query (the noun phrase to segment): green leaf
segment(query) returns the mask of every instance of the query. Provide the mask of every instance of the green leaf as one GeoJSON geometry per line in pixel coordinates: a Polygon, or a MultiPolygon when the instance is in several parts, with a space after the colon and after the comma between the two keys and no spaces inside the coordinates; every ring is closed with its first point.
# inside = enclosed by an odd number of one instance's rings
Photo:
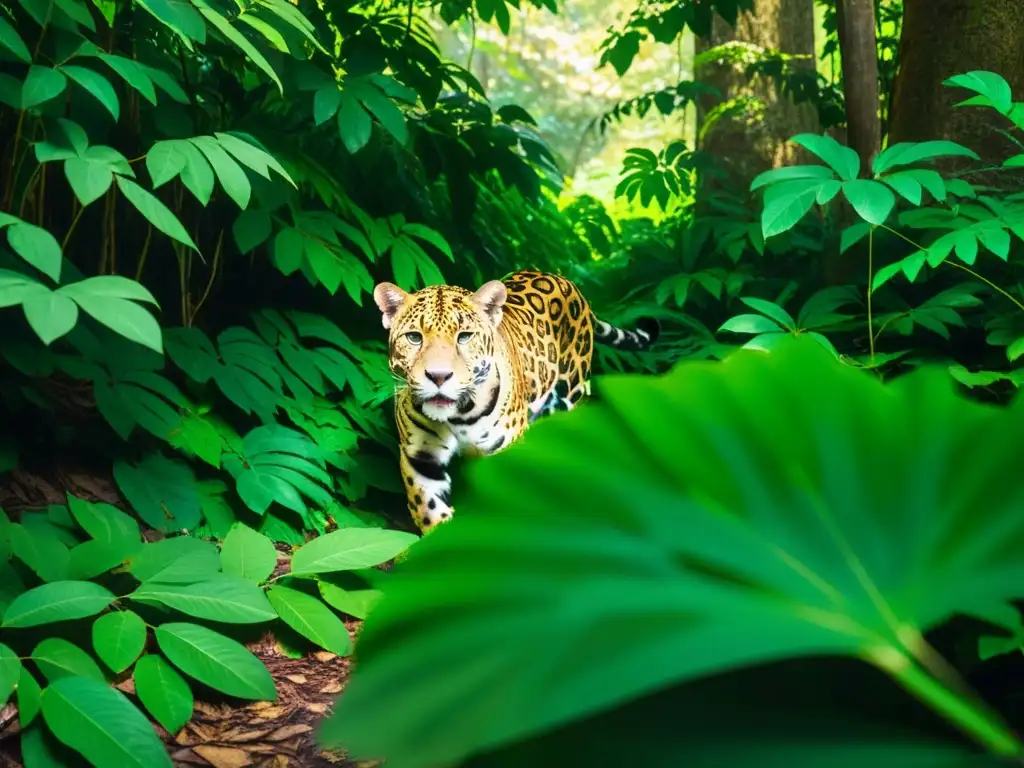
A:
{"type": "Polygon", "coordinates": [[[87,206],[105,194],[113,182],[114,175],[110,168],[81,158],[75,157],[64,160],[64,169],[65,175],[74,193],[83,206],[87,206]]]}
{"type": "Polygon", "coordinates": [[[861,165],[859,156],[853,149],[844,146],[828,135],[806,134],[800,134],[789,139],[793,142],[803,147],[820,158],[830,166],[844,182],[858,178],[861,165]]]}
{"type": "Polygon", "coordinates": [[[41,641],[34,649],[31,657],[47,680],[51,683],[62,678],[78,676],[91,678],[105,683],[105,675],[90,655],[73,643],[58,637],[50,637],[41,641]]]}
{"type": "Polygon", "coordinates": [[[202,136],[189,140],[205,156],[227,194],[243,210],[248,206],[251,195],[251,185],[243,169],[212,137],[202,136]]]}
{"type": "Polygon", "coordinates": [[[46,724],[60,740],[86,757],[94,766],[136,766],[143,768],[172,767],[172,762],[165,748],[148,721],[124,695],[104,683],[86,678],[68,677],[50,684],[42,693],[42,711],[46,724]]]}
{"type": "Polygon", "coordinates": [[[157,301],[151,292],[147,288],[137,281],[120,275],[101,275],[92,277],[62,286],[59,292],[75,299],[82,297],[89,297],[109,299],[122,299],[148,302],[156,305],[157,301]]]}
{"type": "Polygon", "coordinates": [[[67,88],[67,78],[58,70],[33,64],[30,68],[27,76],[22,86],[21,97],[21,108],[26,110],[57,97],[67,88]]]}
{"type": "Polygon", "coordinates": [[[83,67],[72,65],[64,65],[60,71],[87,91],[110,113],[116,123],[120,118],[120,105],[115,90],[108,80],[97,72],[83,67]]]}
{"type": "Polygon", "coordinates": [[[346,656],[351,653],[352,643],[347,629],[341,619],[336,615],[319,599],[301,591],[275,584],[268,591],[267,596],[270,602],[284,623],[308,639],[325,649],[340,656],[346,656]]]}
{"type": "Polygon", "coordinates": [[[158,452],[148,454],[135,466],[123,461],[116,461],[114,467],[114,476],[119,488],[139,516],[149,525],[158,530],[187,530],[195,527],[201,520],[201,511],[194,472],[186,463],[169,458],[158,452]]]}
{"type": "Polygon", "coordinates": [[[194,40],[201,45],[206,44],[207,37],[205,24],[202,17],[191,4],[182,0],[146,0],[139,4],[159,21],[172,29],[186,41],[194,40]]]}
{"type": "MultiPolygon", "coordinates": [[[[156,142],[146,154],[146,166],[151,178],[153,188],[156,189],[179,175],[190,162],[195,160],[195,155],[190,155],[189,150],[195,151],[191,144],[184,140],[168,140],[156,142]]],[[[199,160],[205,163],[200,156],[199,160]]]]}
{"type": "Polygon", "coordinates": [[[854,180],[844,182],[842,192],[860,217],[871,224],[880,225],[884,224],[895,205],[895,196],[887,187],[878,182],[870,180],[854,180]]]}
{"type": "Polygon", "coordinates": [[[24,63],[30,63],[32,58],[31,53],[14,27],[4,18],[0,16],[0,44],[6,48],[24,63]]]}
{"type": "Polygon", "coordinates": [[[383,594],[379,589],[373,588],[360,580],[352,573],[341,573],[333,575],[331,581],[317,580],[320,593],[324,600],[335,609],[359,619],[365,619],[373,608],[379,601],[383,594]],[[344,580],[338,577],[354,577],[350,580],[344,580]]]}
{"type": "Polygon", "coordinates": [[[787,329],[792,330],[796,328],[796,322],[790,314],[777,304],[761,299],[749,297],[745,298],[741,297],[740,301],[759,312],[769,317],[787,329]]]}
{"type": "Polygon", "coordinates": [[[277,695],[273,680],[264,665],[240,643],[203,626],[187,623],[167,623],[156,628],[156,636],[159,647],[171,662],[187,675],[216,690],[231,696],[257,700],[276,700],[277,695]]]}
{"type": "Polygon", "coordinates": [[[194,4],[202,15],[231,43],[238,47],[246,56],[270,78],[278,88],[279,92],[283,95],[283,87],[279,78],[273,68],[262,54],[249,41],[244,35],[232,26],[230,22],[207,4],[204,0],[194,0],[194,4]]]}
{"type": "Polygon", "coordinates": [[[63,286],[55,293],[73,299],[78,306],[99,322],[125,338],[161,353],[163,349],[161,329],[155,318],[145,309],[135,304],[132,300],[156,302],[151,293],[137,282],[121,276],[97,276],[63,286]]]}
{"type": "Polygon", "coordinates": [[[816,165],[802,165],[800,166],[789,166],[772,169],[759,174],[751,183],[749,190],[752,192],[762,187],[785,181],[812,179],[824,180],[834,178],[835,174],[830,168],[816,165]]]}
{"type": "Polygon", "coordinates": [[[387,96],[372,86],[360,90],[360,102],[396,140],[401,145],[407,144],[409,133],[404,114],[387,96]]]}
{"type": "Polygon", "coordinates": [[[137,554],[143,545],[137,522],[119,509],[100,502],[92,503],[68,494],[68,507],[77,522],[95,541],[125,550],[126,557],[137,554]]]}
{"type": "Polygon", "coordinates": [[[844,253],[851,247],[868,235],[872,231],[872,226],[866,222],[856,222],[843,230],[841,234],[840,253],[844,253]]]}
{"type": "Polygon", "coordinates": [[[340,138],[350,154],[355,154],[368,143],[372,135],[372,119],[357,97],[349,91],[343,91],[341,95],[341,102],[337,117],[340,138]]]}
{"type": "Polygon", "coordinates": [[[335,115],[338,110],[341,103],[341,92],[336,83],[332,83],[320,89],[315,93],[313,109],[315,125],[319,126],[335,115]]]}
{"type": "Polygon", "coordinates": [[[277,563],[277,552],[272,542],[264,535],[241,523],[236,523],[224,539],[221,550],[220,557],[223,572],[259,583],[266,581],[272,575],[277,563]]]}
{"type": "Polygon", "coordinates": [[[402,228],[403,232],[423,240],[433,245],[450,260],[454,262],[455,258],[450,246],[442,235],[438,232],[424,225],[416,223],[407,223],[402,228]]]}
{"type": "Polygon", "coordinates": [[[134,663],[145,648],[147,632],[145,623],[137,614],[129,610],[108,612],[95,621],[92,628],[92,640],[94,649],[97,655],[114,673],[121,673],[134,663]]]}
{"type": "Polygon", "coordinates": [[[377,528],[346,528],[317,537],[295,551],[291,561],[291,574],[298,576],[313,576],[318,574],[367,568],[387,562],[403,552],[419,539],[416,535],[400,531],[377,528]]]}
{"type": "Polygon", "coordinates": [[[1011,88],[1005,79],[998,74],[986,71],[973,71],[956,75],[943,81],[944,85],[961,87],[975,92],[984,97],[995,108],[1004,115],[1009,114],[1013,104],[1011,88]]]}
{"type": "Polygon", "coordinates": [[[27,298],[22,305],[25,316],[30,326],[44,344],[48,346],[55,340],[65,335],[73,329],[78,319],[78,306],[70,299],[57,293],[48,294],[27,298]]]}
{"type": "Polygon", "coordinates": [[[183,142],[180,148],[182,152],[186,157],[186,162],[180,173],[181,181],[204,207],[208,204],[213,192],[215,179],[213,168],[197,146],[189,142],[183,142]]]}
{"type": "Polygon", "coordinates": [[[183,244],[197,251],[197,247],[177,217],[155,196],[132,181],[120,176],[117,179],[118,186],[124,196],[156,229],[183,244]]]}
{"type": "Polygon", "coordinates": [[[763,315],[743,314],[732,317],[720,326],[718,331],[728,331],[736,333],[749,333],[747,334],[782,332],[787,330],[763,315]]]}
{"type": "Polygon", "coordinates": [[[273,169],[287,181],[295,187],[295,182],[280,163],[269,153],[261,147],[254,144],[255,140],[249,141],[230,133],[218,132],[214,135],[220,146],[233,156],[236,160],[265,178],[271,180],[269,169],[273,169]]]}
{"type": "Polygon", "coordinates": [[[818,179],[804,179],[782,182],[768,188],[764,197],[765,203],[761,218],[763,236],[767,238],[792,229],[814,204],[819,190],[823,182],[818,179]]]}
{"type": "Polygon", "coordinates": [[[19,724],[23,730],[27,728],[39,713],[41,702],[41,689],[35,677],[22,665],[17,686],[17,703],[19,711],[19,724]]]}
{"type": "Polygon", "coordinates": [[[1009,362],[1014,362],[1024,354],[1024,336],[1016,340],[1009,345],[1008,345],[1006,354],[1009,362]]]}
{"type": "Polygon", "coordinates": [[[881,174],[893,167],[909,165],[915,163],[940,157],[963,156],[978,160],[978,156],[974,151],[955,142],[945,140],[898,143],[890,146],[876,156],[871,167],[875,174],[881,174]]]}
{"type": "Polygon", "coordinates": [[[60,245],[51,233],[44,229],[28,223],[21,222],[10,225],[7,230],[8,243],[13,250],[26,261],[55,282],[59,282],[63,257],[60,245]]]}
{"type": "Polygon", "coordinates": [[[93,616],[108,607],[115,599],[115,595],[101,585],[85,581],[55,581],[31,589],[15,598],[4,614],[2,626],[6,628],[22,628],[93,616]]]}
{"type": "Polygon", "coordinates": [[[153,82],[147,73],[146,69],[137,61],[120,56],[101,53],[99,57],[126,82],[142,95],[150,104],[156,105],[156,93],[153,82]]]}
{"type": "Polygon", "coordinates": [[[914,205],[919,206],[922,201],[922,186],[919,181],[905,174],[899,173],[884,177],[880,180],[887,184],[895,191],[914,205]]]}
{"type": "Polygon", "coordinates": [[[0,642],[0,706],[5,705],[18,682],[22,673],[22,667],[18,655],[7,646],[0,642]]]}
{"type": "Polygon", "coordinates": [[[141,582],[180,583],[188,584],[203,580],[220,571],[220,561],[218,549],[213,543],[187,536],[179,536],[145,544],[139,553],[129,562],[129,572],[141,582]]]}
{"type": "MultiPolygon", "coordinates": [[[[721,362],[683,362],[663,377],[612,375],[601,380],[599,398],[469,469],[457,523],[427,536],[412,551],[359,635],[359,661],[320,738],[325,747],[344,745],[351,760],[379,754],[402,766],[459,765],[506,745],[548,733],[552,740],[532,754],[559,755],[564,729],[594,737],[601,729],[577,725],[614,709],[631,709],[629,723],[643,722],[633,704],[712,679],[736,679],[731,707],[750,697],[747,673],[813,657],[843,656],[851,666],[865,661],[878,671],[919,692],[926,687],[973,707],[925,671],[939,661],[923,638],[958,613],[1024,595],[1024,523],[1017,500],[1024,487],[1017,450],[1024,408],[996,408],[961,398],[945,370],[924,368],[886,384],[836,360],[811,339],[786,337],[770,355],[740,351],[721,362]],[[610,654],[593,646],[595,631],[628,615],[631,637],[610,654]],[[450,715],[444,732],[431,736],[439,706],[450,715]],[[458,676],[444,662],[454,657],[474,662],[458,676]],[[806,392],[828,392],[829,398],[806,398],[806,392]]],[[[726,721],[702,755],[701,766],[762,765],[773,746],[772,729],[740,759],[714,759],[736,742],[735,722],[726,721]]],[[[999,720],[972,709],[1008,753],[1021,747],[999,720]]],[[[787,686],[782,675],[755,700],[761,718],[771,712],[787,686]]],[[[775,765],[839,765],[843,760],[803,761],[790,754],[775,765]]],[[[815,707],[822,692],[820,671],[805,700],[815,707]]],[[[689,721],[670,709],[675,727],[689,721]]],[[[648,764],[686,765],[686,758],[648,764]]],[[[836,699],[853,697],[841,686],[836,699]]],[[[861,737],[867,721],[856,718],[861,737]]]]}
{"type": "Polygon", "coordinates": [[[7,529],[13,555],[28,565],[43,581],[54,582],[66,580],[68,576],[69,556],[67,548],[58,537],[45,529],[31,528],[18,524],[10,524],[7,529]]]}
{"type": "Polygon", "coordinates": [[[239,624],[258,623],[272,620],[277,617],[263,592],[255,582],[223,574],[209,575],[206,580],[190,584],[165,584],[149,581],[143,583],[127,597],[138,602],[162,604],[193,617],[227,623],[239,624]]]}
{"type": "Polygon", "coordinates": [[[272,221],[270,216],[266,211],[253,209],[249,209],[242,212],[236,220],[232,228],[233,235],[240,252],[246,254],[265,242],[270,238],[272,231],[272,221]]]}
{"type": "Polygon", "coordinates": [[[136,693],[147,710],[169,733],[176,734],[192,717],[194,702],[192,693],[187,683],[181,675],[161,657],[153,654],[148,654],[137,662],[133,671],[136,693]]]}

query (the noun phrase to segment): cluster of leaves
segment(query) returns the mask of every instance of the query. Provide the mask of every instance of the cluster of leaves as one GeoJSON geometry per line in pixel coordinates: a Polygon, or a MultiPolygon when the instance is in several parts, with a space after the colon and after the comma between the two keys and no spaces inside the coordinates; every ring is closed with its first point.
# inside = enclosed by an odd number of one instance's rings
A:
{"type": "Polygon", "coordinates": [[[170,733],[175,733],[193,716],[192,680],[233,698],[275,700],[275,685],[264,665],[234,636],[239,629],[287,627],[306,643],[345,656],[351,652],[351,637],[338,611],[362,619],[380,596],[378,565],[403,552],[417,538],[409,533],[370,528],[348,528],[321,536],[294,550],[287,570],[278,570],[278,554],[270,538],[242,524],[232,525],[221,546],[187,535],[146,542],[132,516],[108,504],[90,502],[68,495],[67,504],[25,514],[15,523],[0,511],[0,702],[13,696],[18,706],[23,758],[27,765],[65,765],[63,754],[70,747],[94,765],[172,765],[169,756],[139,706],[170,733]],[[132,699],[109,685],[133,682],[132,699]]]}
{"type": "MultiPolygon", "coordinates": [[[[417,8],[330,7],[265,0],[246,6],[212,0],[179,3],[21,0],[0,7],[0,133],[0,246],[0,401],[8,427],[0,437],[0,470],[35,468],[58,453],[114,479],[122,507],[70,498],[67,505],[0,516],[0,706],[12,695],[19,709],[26,765],[65,764],[68,747],[96,765],[169,764],[141,710],[173,733],[192,715],[191,680],[231,697],[274,698],[273,683],[235,630],[289,632],[338,654],[352,650],[340,613],[363,619],[378,598],[376,566],[402,552],[416,537],[386,528],[388,506],[403,510],[388,400],[394,391],[378,315],[366,298],[381,278],[411,290],[450,279],[469,285],[509,272],[524,261],[523,244],[539,231],[588,258],[589,248],[551,199],[563,176],[527,112],[512,104],[493,110],[472,73],[442,58],[417,8]],[[296,546],[287,571],[278,574],[275,543],[296,546]],[[108,685],[133,680],[132,699],[108,685]],[[165,536],[153,544],[140,531],[159,531],[165,536]]],[[[508,28],[509,5],[479,1],[476,14],[508,28]]],[[[537,243],[536,267],[555,263],[563,249],[537,243]]],[[[452,20],[473,10],[468,5],[446,7],[452,20]]]]}
{"type": "Polygon", "coordinates": [[[735,25],[739,12],[753,10],[754,0],[677,0],[669,3],[640,3],[620,28],[612,28],[601,46],[600,66],[610,64],[620,76],[629,69],[639,52],[641,44],[649,38],[663,44],[672,44],[687,28],[699,37],[708,38],[711,33],[712,23],[716,14],[720,16],[730,25],[735,25]]]}
{"type": "MultiPolygon", "coordinates": [[[[792,138],[826,164],[785,167],[766,172],[751,182],[752,190],[764,188],[764,207],[760,221],[765,238],[790,230],[815,206],[824,206],[841,194],[860,220],[841,231],[841,251],[846,251],[865,240],[872,251],[877,230],[912,248],[907,254],[876,269],[873,263],[868,298],[900,275],[913,284],[951,267],[974,278],[977,282],[948,287],[915,307],[899,306],[899,299],[890,292],[883,305],[894,309],[868,320],[869,348],[874,359],[875,345],[883,333],[910,336],[916,325],[945,339],[950,339],[949,326],[965,327],[969,321],[991,327],[987,342],[994,346],[1005,346],[1007,362],[1014,362],[1024,348],[1019,327],[1024,304],[1018,296],[975,271],[980,254],[989,252],[1008,265],[1014,238],[1024,241],[1024,208],[1020,194],[970,182],[959,176],[946,176],[925,165],[939,158],[979,158],[970,148],[945,140],[890,145],[873,159],[870,178],[860,178],[860,161],[856,153],[829,137],[805,134],[792,138]],[[1012,306],[1006,312],[985,311],[985,301],[977,294],[989,289],[1012,306]],[[963,310],[980,310],[973,318],[964,319],[963,310]]],[[[959,105],[994,109],[1018,130],[1024,130],[1024,103],[1013,101],[1008,83],[996,73],[976,71],[950,77],[944,84],[975,93],[959,105]]],[[[1011,173],[1024,162],[1024,154],[1008,158],[1002,167],[1011,173]]],[[[951,372],[966,383],[973,383],[962,372],[963,366],[954,364],[951,372]]],[[[885,363],[908,352],[904,350],[885,357],[885,363]]]]}

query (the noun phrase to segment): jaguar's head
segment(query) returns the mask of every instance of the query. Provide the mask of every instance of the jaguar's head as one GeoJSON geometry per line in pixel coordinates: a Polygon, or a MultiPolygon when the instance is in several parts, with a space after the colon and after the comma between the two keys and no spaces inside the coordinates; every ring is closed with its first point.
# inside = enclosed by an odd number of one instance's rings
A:
{"type": "Polygon", "coordinates": [[[505,286],[500,281],[490,281],[474,292],[455,286],[432,286],[410,294],[391,283],[379,283],[374,290],[374,299],[382,314],[383,327],[389,330],[389,360],[392,373],[406,382],[415,403],[425,416],[436,421],[445,421],[473,403],[478,389],[491,377],[497,331],[507,294],[505,286]]]}

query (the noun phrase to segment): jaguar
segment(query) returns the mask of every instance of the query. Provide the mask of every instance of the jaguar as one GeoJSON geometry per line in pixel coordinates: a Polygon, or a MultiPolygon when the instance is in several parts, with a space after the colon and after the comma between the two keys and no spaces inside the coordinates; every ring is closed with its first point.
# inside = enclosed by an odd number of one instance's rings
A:
{"type": "Polygon", "coordinates": [[[409,293],[389,281],[376,285],[373,294],[388,333],[389,367],[400,384],[395,397],[395,413],[400,449],[400,468],[412,519],[423,533],[453,516],[449,467],[453,455],[490,455],[513,444],[538,417],[560,410],[570,410],[589,392],[594,341],[624,350],[644,350],[657,340],[660,325],[652,318],[639,318],[635,331],[619,328],[597,318],[579,288],[565,277],[534,271],[518,271],[501,280],[488,281],[475,291],[456,286],[434,285],[409,293]]]}

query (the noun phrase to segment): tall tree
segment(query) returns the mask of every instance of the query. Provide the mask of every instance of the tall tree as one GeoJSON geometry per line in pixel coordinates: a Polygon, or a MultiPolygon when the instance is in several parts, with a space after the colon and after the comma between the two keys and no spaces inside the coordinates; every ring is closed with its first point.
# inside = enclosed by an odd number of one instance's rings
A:
{"type": "Polygon", "coordinates": [[[836,0],[837,24],[842,61],[843,83],[847,122],[847,142],[858,154],[861,160],[862,171],[868,171],[873,157],[880,149],[881,129],[879,114],[878,62],[876,49],[875,0],[836,0]]]}
{"type": "Polygon", "coordinates": [[[985,161],[998,162],[1017,150],[996,128],[1002,126],[992,110],[953,108],[964,93],[942,86],[942,81],[953,75],[973,70],[990,70],[1006,78],[1017,96],[1024,90],[1024,0],[905,0],[903,25],[900,46],[900,63],[894,86],[890,124],[889,143],[943,138],[960,142],[977,151],[985,161]]]}
{"type": "MultiPolygon", "coordinates": [[[[753,99],[764,105],[734,112],[710,124],[714,102],[705,99],[698,106],[698,132],[702,134],[700,148],[713,153],[724,162],[739,181],[748,181],[762,171],[798,161],[797,148],[786,142],[792,135],[803,132],[818,132],[819,124],[815,108],[809,103],[797,104],[766,77],[748,78],[736,64],[704,64],[697,71],[698,79],[717,88],[725,100],[753,99]]],[[[814,0],[756,0],[753,11],[741,12],[734,28],[716,14],[710,39],[697,41],[698,56],[717,46],[734,41],[744,42],[788,54],[807,56],[805,61],[792,62],[790,66],[814,68],[815,43],[814,0]]]]}

